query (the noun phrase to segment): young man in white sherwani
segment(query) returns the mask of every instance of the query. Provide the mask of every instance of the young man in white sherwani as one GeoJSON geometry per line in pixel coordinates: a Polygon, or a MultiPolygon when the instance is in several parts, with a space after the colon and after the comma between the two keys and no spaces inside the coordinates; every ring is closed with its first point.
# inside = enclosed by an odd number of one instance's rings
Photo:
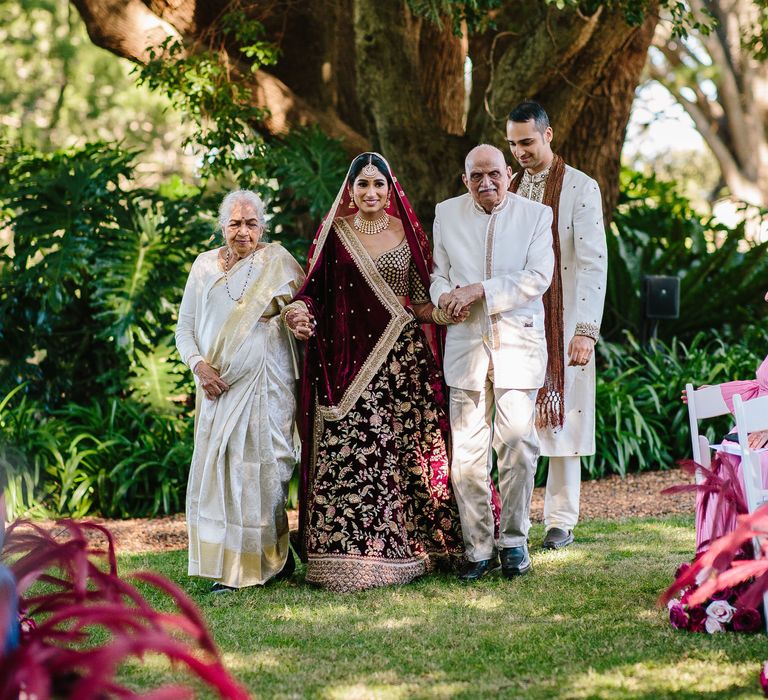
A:
{"type": "Polygon", "coordinates": [[[555,241],[556,267],[549,295],[559,295],[560,302],[553,304],[546,324],[550,357],[545,388],[548,394],[539,396],[537,423],[542,455],[550,457],[545,499],[544,516],[546,532],[543,544],[546,549],[558,549],[572,544],[579,513],[581,457],[595,453],[595,372],[594,347],[599,335],[606,287],[607,253],[601,196],[597,182],[582,172],[565,164],[551,149],[553,134],[546,112],[536,102],[525,102],[512,109],[507,122],[507,138],[512,154],[523,169],[513,179],[512,190],[523,196],[551,207],[555,215],[553,225],[559,239],[555,241]]]}
{"type": "Polygon", "coordinates": [[[552,215],[550,208],[507,192],[512,174],[500,149],[482,144],[467,154],[463,179],[470,192],[437,205],[434,226],[434,271],[431,278],[430,296],[448,320],[462,321],[448,326],[444,365],[445,378],[450,390],[450,415],[453,444],[451,478],[460,513],[468,566],[459,579],[472,582],[499,568],[499,553],[504,576],[524,575],[531,567],[527,546],[530,505],[539,447],[534,425],[534,409],[537,392],[544,379],[547,359],[542,298],[550,283],[554,262],[551,227],[552,215]],[[499,540],[495,539],[490,472],[490,449],[496,449],[501,503],[499,540]]]}

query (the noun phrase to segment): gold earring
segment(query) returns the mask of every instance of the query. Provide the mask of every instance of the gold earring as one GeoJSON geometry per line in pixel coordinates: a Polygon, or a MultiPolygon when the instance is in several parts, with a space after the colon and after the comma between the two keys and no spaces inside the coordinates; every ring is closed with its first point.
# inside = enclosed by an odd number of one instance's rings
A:
{"type": "Polygon", "coordinates": [[[390,208],[391,202],[390,197],[388,196],[386,201],[385,208],[390,208]]]}
{"type": "Polygon", "coordinates": [[[351,192],[349,193],[350,199],[350,203],[349,201],[348,208],[351,209],[355,209],[356,207],[356,203],[355,205],[354,199],[351,192]]]}

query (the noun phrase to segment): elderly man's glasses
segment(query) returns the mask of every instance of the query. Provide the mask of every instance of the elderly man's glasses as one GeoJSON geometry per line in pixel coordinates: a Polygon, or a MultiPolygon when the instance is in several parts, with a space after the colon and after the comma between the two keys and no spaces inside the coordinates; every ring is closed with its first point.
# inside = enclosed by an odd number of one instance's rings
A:
{"type": "Polygon", "coordinates": [[[250,219],[248,220],[232,220],[228,222],[227,226],[228,230],[233,231],[239,231],[243,225],[245,226],[248,231],[254,231],[259,229],[260,225],[259,221],[255,219],[250,219]]]}

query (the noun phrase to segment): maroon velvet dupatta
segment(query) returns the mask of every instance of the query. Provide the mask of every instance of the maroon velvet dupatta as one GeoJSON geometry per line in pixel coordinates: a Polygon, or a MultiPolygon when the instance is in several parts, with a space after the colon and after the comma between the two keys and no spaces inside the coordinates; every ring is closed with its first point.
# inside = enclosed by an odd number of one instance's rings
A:
{"type": "MultiPolygon", "coordinates": [[[[292,301],[304,303],[316,321],[315,333],[307,343],[300,386],[298,423],[302,442],[300,486],[300,555],[305,559],[304,540],[308,497],[312,479],[315,424],[321,420],[341,420],[352,407],[379,370],[406,325],[413,319],[378,272],[373,261],[345,221],[334,226],[334,221],[352,213],[346,176],[331,209],[319,227],[310,251],[307,279],[292,301]]],[[[387,213],[401,221],[414,263],[425,288],[429,289],[432,260],[427,238],[402,188],[390,169],[389,173],[394,184],[387,213]]],[[[440,344],[435,334],[431,332],[433,352],[437,355],[440,344]]],[[[444,398],[443,387],[436,388],[438,398],[444,398]]]]}

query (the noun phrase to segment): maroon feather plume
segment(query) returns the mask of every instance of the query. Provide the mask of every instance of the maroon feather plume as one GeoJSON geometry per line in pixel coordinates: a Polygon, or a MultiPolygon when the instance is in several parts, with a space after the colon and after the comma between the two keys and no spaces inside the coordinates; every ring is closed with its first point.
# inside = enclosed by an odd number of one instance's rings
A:
{"type": "MultiPolygon", "coordinates": [[[[178,613],[162,613],[155,610],[132,584],[118,577],[113,538],[107,529],[100,525],[65,520],[58,523],[56,534],[30,522],[15,522],[7,532],[3,556],[17,583],[21,609],[37,620],[37,625],[22,636],[18,647],[0,659],[0,700],[16,700],[22,690],[40,700],[63,698],[82,700],[105,700],[111,698],[143,698],[147,700],[180,700],[194,697],[193,690],[180,686],[167,686],[141,695],[121,685],[115,678],[121,664],[130,657],[142,658],[146,653],[157,653],[182,666],[226,700],[248,700],[249,695],[226,671],[214,642],[197,607],[178,586],[152,572],[137,573],[132,576],[162,591],[172,598],[178,613]],[[24,596],[36,582],[43,582],[54,590],[43,594],[24,596]],[[106,551],[89,543],[89,534],[101,535],[106,541],[106,551]]],[[[0,627],[0,640],[6,630],[0,627]]]]}

